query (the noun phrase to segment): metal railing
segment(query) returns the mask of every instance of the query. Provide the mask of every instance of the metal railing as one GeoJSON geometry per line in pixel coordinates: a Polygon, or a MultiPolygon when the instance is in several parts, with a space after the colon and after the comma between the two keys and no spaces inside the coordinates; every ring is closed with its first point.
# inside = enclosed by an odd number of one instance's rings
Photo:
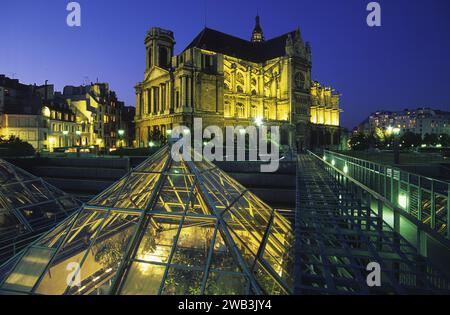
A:
{"type": "MultiPolygon", "coordinates": [[[[393,259],[396,263],[400,262],[388,254],[389,250],[395,252],[406,261],[415,262],[418,271],[427,273],[426,279],[432,283],[433,287],[446,290],[450,289],[448,266],[450,259],[450,242],[436,233],[424,224],[417,221],[417,226],[412,223],[413,218],[399,207],[392,203],[382,195],[350,176],[348,166],[338,168],[336,160],[325,158],[308,151],[309,155],[313,158],[317,166],[328,173],[329,189],[322,185],[315,195],[333,191],[335,198],[339,198],[339,205],[346,205],[342,208],[338,208],[338,212],[345,208],[347,212],[339,213],[336,218],[338,223],[331,229],[322,229],[322,223],[315,224],[319,227],[320,238],[327,238],[326,234],[331,232],[331,234],[347,229],[346,235],[342,240],[349,242],[352,246],[343,246],[332,237],[333,241],[328,244],[331,248],[337,244],[339,248],[352,248],[360,251],[362,240],[375,243],[377,248],[375,254],[381,260],[393,259]],[[360,232],[361,236],[349,236],[360,232]],[[416,255],[422,256],[423,260],[411,255],[416,255]],[[410,229],[404,234],[406,225],[410,229]],[[415,252],[410,250],[415,246],[415,252]],[[436,250],[436,244],[440,250],[436,250]]],[[[321,218],[320,205],[326,209],[325,214],[329,215],[337,206],[330,200],[319,195],[319,203],[309,203],[309,207],[313,207],[313,222],[320,222],[323,218],[321,218]]],[[[405,267],[406,274],[397,279],[402,284],[407,285],[412,284],[417,285],[418,278],[407,271],[415,268],[397,265],[401,268],[405,267]]],[[[309,226],[315,225],[308,223],[308,232],[304,235],[309,235],[309,226]]],[[[321,176],[315,173],[308,176],[321,176]]],[[[307,197],[314,198],[314,193],[307,197]]],[[[346,258],[351,257],[345,253],[346,258]]],[[[297,216],[300,213],[297,208],[297,216]]]]}
{"type": "MultiPolygon", "coordinates": [[[[314,157],[318,163],[342,185],[348,189],[383,220],[417,249],[420,255],[428,258],[443,270],[447,270],[450,259],[450,241],[447,234],[440,232],[431,226],[431,221],[418,219],[413,211],[408,212],[407,205],[410,199],[409,195],[402,193],[401,199],[398,192],[407,191],[408,187],[405,187],[405,174],[409,174],[410,192],[415,182],[414,176],[419,182],[417,193],[422,195],[418,197],[425,205],[434,204],[429,208],[437,209],[436,205],[442,204],[442,196],[448,205],[448,190],[447,195],[436,189],[436,183],[430,183],[433,179],[410,173],[392,167],[353,158],[330,151],[326,151],[319,156],[311,152],[307,152],[314,157]],[[422,196],[425,191],[430,196],[422,196]]],[[[442,182],[446,185],[446,189],[448,189],[448,183],[442,182]]],[[[424,212],[422,208],[419,212],[424,212]]]]}
{"type": "Polygon", "coordinates": [[[324,151],[323,155],[323,159],[344,172],[345,174],[363,184],[384,197],[397,207],[412,217],[419,222],[428,227],[433,231],[446,239],[450,239],[450,183],[405,171],[395,167],[380,164],[330,151],[324,151]]]}

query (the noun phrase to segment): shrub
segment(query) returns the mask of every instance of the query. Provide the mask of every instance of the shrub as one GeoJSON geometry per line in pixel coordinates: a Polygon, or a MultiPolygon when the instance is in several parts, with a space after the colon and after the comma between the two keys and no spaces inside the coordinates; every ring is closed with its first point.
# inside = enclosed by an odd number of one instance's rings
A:
{"type": "Polygon", "coordinates": [[[14,156],[31,156],[35,154],[35,151],[32,145],[27,142],[23,141],[17,137],[11,136],[10,138],[5,140],[3,137],[0,137],[0,155],[9,157],[14,156]]]}

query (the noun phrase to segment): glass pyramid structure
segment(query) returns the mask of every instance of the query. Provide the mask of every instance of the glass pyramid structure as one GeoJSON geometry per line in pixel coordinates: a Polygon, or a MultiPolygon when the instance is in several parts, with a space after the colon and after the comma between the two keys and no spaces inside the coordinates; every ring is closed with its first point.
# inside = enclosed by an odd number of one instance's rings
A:
{"type": "Polygon", "coordinates": [[[294,236],[291,223],[226,174],[205,159],[200,162],[186,161],[177,162],[172,158],[169,147],[165,147],[80,209],[76,214],[48,233],[0,268],[0,294],[52,294],[81,295],[96,294],[145,295],[168,294],[185,295],[250,294],[291,294],[293,290],[294,248],[293,244],[294,236]]]}
{"type": "Polygon", "coordinates": [[[4,261],[35,239],[42,233],[46,231],[71,215],[76,210],[81,206],[81,202],[47,183],[40,178],[36,177],[13,165],[5,161],[0,159],[0,262],[4,261]]]}

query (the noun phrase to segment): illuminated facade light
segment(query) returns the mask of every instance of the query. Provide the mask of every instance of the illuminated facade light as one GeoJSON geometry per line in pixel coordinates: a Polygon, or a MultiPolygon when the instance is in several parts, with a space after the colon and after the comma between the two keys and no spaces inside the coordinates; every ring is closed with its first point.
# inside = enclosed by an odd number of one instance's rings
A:
{"type": "Polygon", "coordinates": [[[125,130],[121,130],[123,129],[119,130],[118,131],[119,136],[122,136],[120,137],[124,136],[125,132],[125,130]]]}
{"type": "Polygon", "coordinates": [[[331,163],[334,167],[336,163],[334,159],[331,161],[331,163]]]}
{"type": "Polygon", "coordinates": [[[398,197],[398,203],[399,205],[402,209],[406,209],[407,208],[408,198],[405,194],[401,193],[400,193],[398,197]]]}
{"type": "Polygon", "coordinates": [[[348,173],[349,169],[348,170],[348,165],[345,165],[343,169],[343,171],[346,175],[348,173]]]}
{"type": "Polygon", "coordinates": [[[258,117],[254,119],[254,123],[259,127],[261,127],[263,124],[264,123],[263,118],[259,117],[258,117]]]}
{"type": "Polygon", "coordinates": [[[149,147],[155,147],[155,143],[152,141],[149,142],[149,147]]]}

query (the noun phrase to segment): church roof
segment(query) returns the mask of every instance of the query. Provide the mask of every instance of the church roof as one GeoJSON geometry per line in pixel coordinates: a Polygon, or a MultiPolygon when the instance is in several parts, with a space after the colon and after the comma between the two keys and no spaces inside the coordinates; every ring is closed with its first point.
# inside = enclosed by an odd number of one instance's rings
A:
{"type": "Polygon", "coordinates": [[[182,295],[199,294],[287,294],[293,292],[293,230],[290,222],[225,173],[208,161],[190,161],[174,159],[169,147],[165,147],[85,205],[73,216],[62,223],[9,262],[0,268],[0,293],[73,294],[111,294],[134,295],[172,294],[182,295]],[[67,265],[74,262],[79,264],[79,274],[73,277],[78,280],[77,285],[67,285],[67,265]]]}
{"type": "Polygon", "coordinates": [[[255,43],[215,30],[208,28],[204,28],[186,48],[185,50],[196,47],[196,48],[203,49],[257,63],[262,63],[262,62],[286,55],[286,43],[289,33],[294,39],[295,31],[293,31],[263,42],[255,43]]]}

